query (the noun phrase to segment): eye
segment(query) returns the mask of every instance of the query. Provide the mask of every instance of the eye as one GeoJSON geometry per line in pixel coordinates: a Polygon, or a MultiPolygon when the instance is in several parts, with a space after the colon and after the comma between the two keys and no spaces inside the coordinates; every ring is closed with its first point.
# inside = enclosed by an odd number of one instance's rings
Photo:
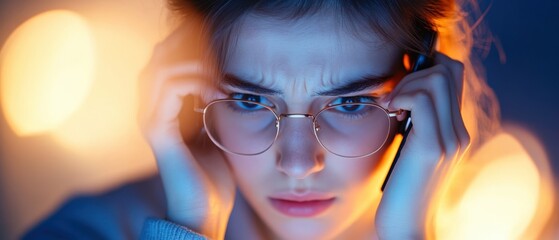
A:
{"type": "Polygon", "coordinates": [[[373,97],[367,96],[354,96],[350,97],[340,97],[336,99],[329,104],[329,106],[332,106],[341,105],[334,108],[334,109],[341,112],[348,113],[357,112],[366,108],[366,105],[361,104],[364,103],[374,103],[375,101],[373,97]]]}
{"type": "Polygon", "coordinates": [[[233,99],[240,100],[244,100],[242,101],[238,101],[234,103],[235,107],[239,108],[243,110],[251,110],[249,111],[259,110],[264,108],[265,107],[261,105],[272,106],[274,105],[269,101],[269,100],[264,97],[257,95],[238,93],[234,93],[229,96],[233,99]],[[259,104],[254,104],[250,102],[258,103],[259,104]]]}

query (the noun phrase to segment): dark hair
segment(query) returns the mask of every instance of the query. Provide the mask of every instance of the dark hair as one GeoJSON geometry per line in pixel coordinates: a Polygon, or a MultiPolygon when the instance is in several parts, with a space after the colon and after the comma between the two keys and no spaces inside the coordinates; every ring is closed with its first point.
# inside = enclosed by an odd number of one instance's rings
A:
{"type": "MultiPolygon", "coordinates": [[[[195,15],[201,19],[208,37],[210,46],[216,59],[218,71],[222,67],[227,58],[227,52],[231,45],[235,43],[235,37],[242,18],[248,14],[254,14],[286,20],[294,20],[325,11],[339,16],[340,22],[358,35],[364,27],[368,27],[388,41],[393,43],[410,52],[423,53],[427,51],[421,41],[426,30],[436,30],[438,34],[439,49],[438,50],[463,63],[465,67],[465,75],[462,113],[464,121],[474,143],[474,147],[486,137],[490,137],[499,126],[499,106],[493,92],[486,84],[482,75],[482,69],[471,53],[473,45],[473,34],[475,29],[471,28],[469,22],[477,21],[473,25],[479,27],[479,19],[466,19],[467,15],[462,10],[455,0],[266,0],[168,0],[170,8],[184,17],[189,18],[195,15]]],[[[480,11],[475,1],[465,0],[464,3],[471,3],[471,9],[480,11]]]]}
{"type": "Polygon", "coordinates": [[[382,35],[385,39],[398,45],[408,51],[424,53],[428,51],[421,42],[426,30],[432,29],[436,30],[437,26],[435,22],[439,19],[448,18],[454,11],[454,2],[449,0],[378,0],[374,1],[354,0],[270,0],[266,1],[258,0],[218,0],[214,1],[194,0],[169,0],[170,8],[187,16],[192,11],[185,11],[189,8],[200,14],[207,26],[212,47],[216,54],[218,61],[222,61],[226,59],[228,43],[233,39],[238,20],[248,13],[257,14],[287,20],[294,20],[323,11],[328,11],[338,15],[340,20],[347,19],[351,21],[343,21],[358,35],[363,26],[368,26],[372,30],[382,35]]]}

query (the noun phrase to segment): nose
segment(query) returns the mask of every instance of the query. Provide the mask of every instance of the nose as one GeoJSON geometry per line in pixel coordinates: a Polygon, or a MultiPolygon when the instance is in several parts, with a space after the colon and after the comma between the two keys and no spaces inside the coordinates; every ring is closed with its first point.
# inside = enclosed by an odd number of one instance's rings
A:
{"type": "Polygon", "coordinates": [[[320,172],[324,167],[324,152],[315,137],[312,127],[312,122],[310,118],[302,118],[294,119],[286,118],[281,121],[280,132],[277,141],[277,146],[278,156],[276,166],[279,171],[293,178],[302,179],[314,173],[320,172]]]}

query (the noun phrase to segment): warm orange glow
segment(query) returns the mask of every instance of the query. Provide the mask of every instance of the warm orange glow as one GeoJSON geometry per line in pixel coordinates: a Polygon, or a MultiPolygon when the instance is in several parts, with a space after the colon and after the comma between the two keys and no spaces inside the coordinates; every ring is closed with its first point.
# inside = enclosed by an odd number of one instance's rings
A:
{"type": "Polygon", "coordinates": [[[553,189],[551,186],[552,180],[548,174],[547,157],[541,154],[533,154],[533,149],[542,148],[525,142],[523,137],[522,143],[515,137],[509,134],[500,134],[485,145],[450,177],[450,188],[442,197],[434,217],[434,235],[436,239],[532,239],[538,237],[549,218],[552,210],[553,189]],[[526,147],[532,148],[527,151],[526,147]]]}
{"type": "Polygon", "coordinates": [[[410,56],[408,54],[404,54],[403,59],[403,64],[405,69],[409,71],[411,68],[410,60],[410,56]]]}
{"type": "Polygon", "coordinates": [[[18,27],[8,39],[2,50],[1,58],[2,62],[0,75],[1,83],[2,106],[7,120],[14,132],[21,136],[39,133],[50,130],[64,122],[81,104],[89,91],[94,70],[94,47],[89,27],[83,18],[79,15],[70,11],[56,10],[43,13],[30,19],[18,27]]]}
{"type": "MultiPolygon", "coordinates": [[[[2,110],[10,125],[4,129],[0,154],[0,186],[2,199],[0,206],[6,219],[10,219],[0,230],[0,239],[18,239],[28,229],[50,213],[67,198],[77,193],[98,193],[132,180],[155,174],[156,170],[155,161],[149,147],[142,138],[136,124],[137,97],[136,93],[137,79],[141,69],[148,61],[154,45],[166,36],[174,26],[168,17],[165,1],[135,0],[118,1],[59,1],[54,5],[74,9],[76,13],[65,11],[54,11],[41,14],[21,25],[4,45],[0,56],[2,110]],[[72,47],[72,41],[78,41],[83,37],[75,20],[79,18],[88,35],[89,44],[85,44],[64,55],[66,48],[72,47]],[[89,50],[92,54],[90,69],[78,70],[78,63],[88,56],[89,50]],[[31,47],[36,47],[31,51],[24,51],[25,61],[13,58],[14,46],[18,46],[19,52],[31,47]],[[80,74],[65,82],[61,78],[45,75],[57,71],[61,74],[80,74]],[[25,79],[19,76],[5,77],[6,70],[20,74],[35,74],[25,79]],[[25,64],[25,71],[17,71],[13,66],[16,59],[19,64],[25,64]],[[52,21],[47,19],[64,17],[64,21],[52,21]],[[52,120],[44,116],[43,112],[50,112],[52,120]],[[42,25],[29,30],[30,22],[36,22],[32,26],[42,25]],[[88,77],[87,82],[80,79],[81,75],[88,77]],[[28,44],[21,44],[22,35],[28,44]],[[14,136],[12,132],[17,133],[21,137],[14,136]]],[[[26,19],[38,8],[9,3],[0,19],[5,20],[8,27],[21,19],[26,19]]],[[[53,7],[47,2],[41,2],[42,7],[53,7]]]]}
{"type": "Polygon", "coordinates": [[[84,102],[81,108],[76,111],[63,125],[55,129],[52,133],[56,140],[66,147],[75,151],[84,152],[101,149],[127,148],[131,137],[135,139],[141,139],[136,123],[137,99],[137,87],[138,75],[149,58],[153,44],[148,38],[137,33],[138,29],[131,29],[127,26],[104,22],[92,19],[91,24],[94,37],[97,44],[97,53],[98,59],[94,82],[89,96],[84,102]]]}
{"type": "Polygon", "coordinates": [[[380,161],[375,171],[371,176],[372,177],[372,181],[378,184],[379,195],[382,193],[380,189],[385,180],[389,170],[392,164],[403,137],[401,134],[396,134],[393,140],[387,148],[384,154],[384,161],[380,161]]]}

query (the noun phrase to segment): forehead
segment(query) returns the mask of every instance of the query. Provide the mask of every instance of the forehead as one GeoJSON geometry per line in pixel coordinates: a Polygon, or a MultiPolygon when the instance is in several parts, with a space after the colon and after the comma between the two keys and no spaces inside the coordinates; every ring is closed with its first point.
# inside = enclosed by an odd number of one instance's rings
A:
{"type": "Polygon", "coordinates": [[[386,76],[394,71],[401,59],[400,50],[395,46],[387,42],[368,28],[359,34],[345,26],[335,15],[319,14],[294,20],[286,20],[249,14],[241,21],[235,44],[230,43],[229,54],[224,66],[224,70],[248,80],[258,81],[267,85],[275,85],[288,82],[320,83],[317,85],[332,85],[365,75],[386,76]]]}

